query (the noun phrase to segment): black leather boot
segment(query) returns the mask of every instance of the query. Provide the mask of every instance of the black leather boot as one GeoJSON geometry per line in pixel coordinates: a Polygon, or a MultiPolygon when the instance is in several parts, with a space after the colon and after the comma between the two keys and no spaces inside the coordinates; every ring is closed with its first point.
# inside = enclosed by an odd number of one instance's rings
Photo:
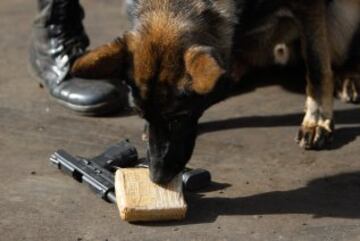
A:
{"type": "Polygon", "coordinates": [[[69,74],[71,66],[75,59],[84,53],[89,44],[89,40],[84,30],[82,22],[84,16],[84,12],[78,0],[38,0],[39,6],[39,13],[34,22],[32,29],[32,36],[30,50],[30,61],[31,65],[42,85],[48,89],[52,97],[63,105],[73,110],[84,114],[95,115],[103,114],[120,109],[124,99],[124,92],[119,89],[109,81],[103,80],[99,81],[77,78],[73,77],[69,74]]]}

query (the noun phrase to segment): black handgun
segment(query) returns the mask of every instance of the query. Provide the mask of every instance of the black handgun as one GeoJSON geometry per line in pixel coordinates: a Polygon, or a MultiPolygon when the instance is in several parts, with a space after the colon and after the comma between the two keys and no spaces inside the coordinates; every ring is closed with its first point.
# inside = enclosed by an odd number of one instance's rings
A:
{"type": "Polygon", "coordinates": [[[53,154],[50,158],[50,160],[53,164],[57,165],[60,170],[69,175],[79,182],[83,183],[87,183],[93,191],[103,199],[108,202],[115,203],[114,184],[114,174],[98,165],[94,162],[83,159],[79,159],[74,157],[62,149],[53,154]]]}
{"type": "Polygon", "coordinates": [[[129,140],[125,140],[113,145],[100,155],[94,158],[90,159],[79,157],[75,157],[63,150],[59,150],[52,155],[49,160],[65,173],[71,176],[80,183],[87,183],[94,192],[107,202],[114,203],[116,202],[114,191],[114,172],[116,168],[122,167],[122,168],[135,166],[138,160],[138,156],[136,148],[130,144],[129,140]]]}

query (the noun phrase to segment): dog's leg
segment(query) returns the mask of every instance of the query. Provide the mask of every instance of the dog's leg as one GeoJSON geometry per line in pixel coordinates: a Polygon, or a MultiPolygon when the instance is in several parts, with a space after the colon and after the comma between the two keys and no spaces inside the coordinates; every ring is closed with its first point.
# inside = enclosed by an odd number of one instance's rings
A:
{"type": "Polygon", "coordinates": [[[341,69],[337,74],[336,83],[336,93],[339,99],[345,102],[352,103],[360,103],[360,26],[354,38],[350,48],[348,59],[347,61],[341,69]]]}
{"type": "Polygon", "coordinates": [[[314,6],[302,12],[300,17],[303,36],[302,41],[304,58],[307,66],[307,88],[306,113],[299,131],[297,139],[300,146],[306,149],[320,149],[325,147],[331,140],[334,129],[333,118],[333,99],[334,83],[327,36],[325,17],[325,8],[324,1],[313,1],[314,6]]]}
{"type": "Polygon", "coordinates": [[[347,69],[338,74],[336,81],[336,92],[337,96],[341,101],[349,103],[359,104],[360,102],[360,62],[355,68],[347,69]]]}

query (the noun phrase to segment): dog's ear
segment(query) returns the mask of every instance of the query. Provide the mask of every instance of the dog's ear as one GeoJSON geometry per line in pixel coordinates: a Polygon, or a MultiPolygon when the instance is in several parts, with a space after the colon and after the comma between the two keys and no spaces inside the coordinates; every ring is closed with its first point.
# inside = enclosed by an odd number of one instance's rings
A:
{"type": "Polygon", "coordinates": [[[96,79],[104,79],[102,78],[110,79],[121,78],[122,74],[125,70],[127,55],[126,45],[125,41],[119,38],[108,44],[104,45],[86,53],[75,61],[72,68],[71,73],[73,76],[85,78],[96,79]]]}
{"type": "Polygon", "coordinates": [[[208,93],[212,91],[220,77],[225,73],[224,69],[221,65],[218,57],[213,48],[205,46],[195,46],[188,49],[185,54],[185,67],[187,72],[191,77],[192,81],[191,85],[191,89],[195,91],[198,94],[203,95],[208,93]]]}

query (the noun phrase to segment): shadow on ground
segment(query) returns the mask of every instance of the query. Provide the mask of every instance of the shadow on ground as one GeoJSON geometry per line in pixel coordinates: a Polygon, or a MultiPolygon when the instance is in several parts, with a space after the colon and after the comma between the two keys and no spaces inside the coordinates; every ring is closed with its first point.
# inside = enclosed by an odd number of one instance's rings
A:
{"type": "Polygon", "coordinates": [[[225,215],[259,215],[282,214],[306,214],[313,215],[314,218],[330,217],[341,218],[349,218],[356,219],[360,218],[360,172],[352,172],[316,179],[311,181],[304,187],[292,190],[265,193],[252,196],[235,198],[202,198],[202,194],[193,194],[189,196],[190,212],[188,219],[190,223],[203,223],[214,222],[218,216],[225,215]]]}
{"type": "MultiPolygon", "coordinates": [[[[250,215],[260,215],[301,214],[306,214],[311,215],[315,218],[324,218],[326,217],[356,219],[360,218],[360,172],[352,172],[315,179],[311,181],[304,187],[292,190],[284,191],[277,191],[259,194],[251,196],[234,198],[216,197],[209,198],[199,193],[188,193],[187,197],[189,205],[189,211],[187,219],[180,225],[185,225],[201,223],[214,223],[219,216],[250,215]]],[[[179,225],[177,221],[173,223],[159,223],[141,224],[148,226],[166,226],[179,225]]],[[[224,184],[222,188],[227,188],[229,184],[224,184]]]]}

